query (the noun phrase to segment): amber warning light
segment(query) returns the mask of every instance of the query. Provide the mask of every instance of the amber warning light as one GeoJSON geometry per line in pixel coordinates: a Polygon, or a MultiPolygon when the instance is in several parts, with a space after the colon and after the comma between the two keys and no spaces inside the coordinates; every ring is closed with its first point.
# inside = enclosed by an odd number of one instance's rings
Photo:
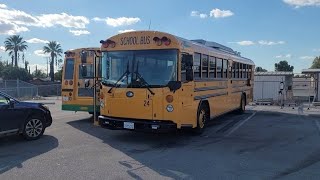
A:
{"type": "Polygon", "coordinates": [[[75,53],[73,52],[68,51],[64,53],[66,57],[74,57],[75,55],[75,53]]]}
{"type": "Polygon", "coordinates": [[[117,45],[116,44],[114,41],[110,40],[105,40],[107,41],[101,40],[100,42],[104,48],[108,48],[109,47],[113,48],[117,45]]]}
{"type": "Polygon", "coordinates": [[[161,46],[163,43],[165,46],[169,46],[171,44],[171,40],[168,38],[164,36],[165,37],[160,38],[158,37],[154,37],[153,40],[158,46],[161,46]]]}

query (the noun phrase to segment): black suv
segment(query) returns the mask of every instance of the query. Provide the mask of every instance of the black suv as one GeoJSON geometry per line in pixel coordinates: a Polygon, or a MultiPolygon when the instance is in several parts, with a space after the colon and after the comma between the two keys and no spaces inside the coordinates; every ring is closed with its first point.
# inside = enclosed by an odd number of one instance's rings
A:
{"type": "Polygon", "coordinates": [[[28,140],[34,140],[40,138],[43,134],[46,128],[52,124],[52,119],[50,111],[47,107],[40,103],[23,102],[16,99],[0,91],[0,136],[4,136],[14,134],[21,134],[28,140]]]}

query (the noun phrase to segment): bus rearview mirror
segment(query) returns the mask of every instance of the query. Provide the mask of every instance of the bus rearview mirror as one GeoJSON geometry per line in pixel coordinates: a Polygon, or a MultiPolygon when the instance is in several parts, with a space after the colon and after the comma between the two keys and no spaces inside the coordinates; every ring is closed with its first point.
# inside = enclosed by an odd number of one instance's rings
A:
{"type": "Polygon", "coordinates": [[[170,81],[168,82],[168,86],[170,90],[171,91],[175,91],[181,88],[182,85],[180,81],[170,81]]]}
{"type": "Polygon", "coordinates": [[[82,51],[81,54],[81,61],[82,63],[86,63],[87,59],[87,52],[86,51],[82,51]]]}

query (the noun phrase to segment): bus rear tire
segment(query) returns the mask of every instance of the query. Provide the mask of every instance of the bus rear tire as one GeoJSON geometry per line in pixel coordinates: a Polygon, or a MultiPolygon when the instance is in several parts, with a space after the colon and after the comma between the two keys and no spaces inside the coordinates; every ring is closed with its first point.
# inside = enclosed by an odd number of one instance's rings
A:
{"type": "Polygon", "coordinates": [[[242,95],[241,97],[240,106],[237,112],[239,113],[237,114],[243,114],[245,112],[245,108],[246,104],[245,95],[242,95]]]}
{"type": "Polygon", "coordinates": [[[197,134],[202,134],[204,131],[207,123],[209,119],[209,109],[207,105],[203,104],[202,103],[198,111],[197,116],[197,126],[198,127],[194,128],[194,132],[197,134]]]}

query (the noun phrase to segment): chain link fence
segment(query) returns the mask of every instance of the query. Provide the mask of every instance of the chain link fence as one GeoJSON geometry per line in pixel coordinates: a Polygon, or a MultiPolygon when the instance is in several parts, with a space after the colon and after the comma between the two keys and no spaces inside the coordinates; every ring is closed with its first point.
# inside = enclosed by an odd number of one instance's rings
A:
{"type": "Polygon", "coordinates": [[[32,99],[42,97],[57,96],[61,96],[61,84],[56,84],[36,85],[32,84],[19,80],[0,80],[0,91],[1,91],[14,97],[18,99],[32,99]]]}

